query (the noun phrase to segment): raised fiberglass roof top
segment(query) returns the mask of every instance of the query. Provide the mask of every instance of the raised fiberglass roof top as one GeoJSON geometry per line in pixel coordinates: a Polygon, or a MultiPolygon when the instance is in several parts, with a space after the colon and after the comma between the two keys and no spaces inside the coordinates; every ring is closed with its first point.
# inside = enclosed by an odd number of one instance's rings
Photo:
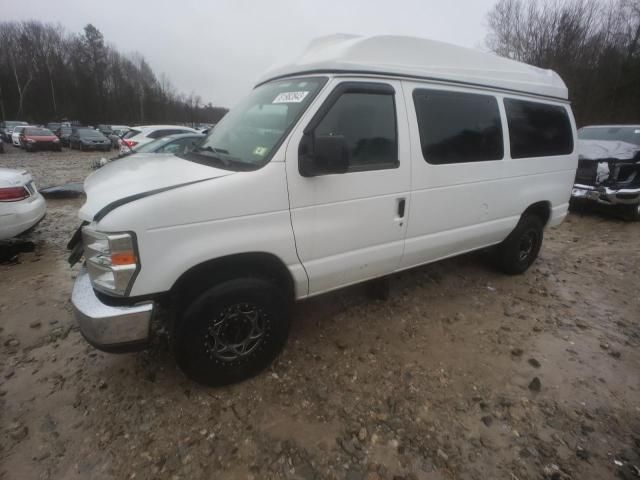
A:
{"type": "Polygon", "coordinates": [[[322,72],[345,72],[383,74],[423,78],[467,84],[480,85],[494,88],[563,99],[568,99],[568,89],[557,73],[480,51],[426,39],[400,36],[376,36],[370,37],[339,34],[315,39],[294,63],[274,68],[262,77],[260,83],[276,78],[300,74],[322,72]]]}

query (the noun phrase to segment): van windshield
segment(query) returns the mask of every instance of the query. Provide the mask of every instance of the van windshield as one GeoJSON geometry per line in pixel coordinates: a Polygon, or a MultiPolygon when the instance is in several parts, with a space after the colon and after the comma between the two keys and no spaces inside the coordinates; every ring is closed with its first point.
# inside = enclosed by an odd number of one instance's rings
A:
{"type": "Polygon", "coordinates": [[[275,151],[327,80],[323,77],[280,80],[269,82],[254,89],[249,96],[227,114],[222,119],[198,147],[192,151],[180,156],[185,159],[232,170],[254,170],[267,163],[275,151]]]}

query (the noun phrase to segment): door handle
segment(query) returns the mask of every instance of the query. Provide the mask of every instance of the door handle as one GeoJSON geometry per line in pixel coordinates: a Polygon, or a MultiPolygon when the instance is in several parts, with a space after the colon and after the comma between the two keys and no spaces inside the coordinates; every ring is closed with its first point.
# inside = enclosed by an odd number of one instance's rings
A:
{"type": "Polygon", "coordinates": [[[405,198],[402,198],[398,199],[398,211],[397,209],[398,217],[400,218],[404,218],[405,212],[406,200],[405,198]]]}

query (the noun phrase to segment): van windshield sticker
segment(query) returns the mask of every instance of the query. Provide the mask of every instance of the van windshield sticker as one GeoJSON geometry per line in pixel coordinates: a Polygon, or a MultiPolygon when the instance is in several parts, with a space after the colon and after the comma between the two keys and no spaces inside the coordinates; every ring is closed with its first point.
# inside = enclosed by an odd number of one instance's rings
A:
{"type": "Polygon", "coordinates": [[[640,129],[636,129],[634,132],[634,134],[640,134],[640,129]]]}
{"type": "Polygon", "coordinates": [[[296,91],[292,92],[283,92],[277,95],[272,102],[273,104],[284,103],[298,103],[302,102],[309,92],[307,91],[296,91]]]}
{"type": "Polygon", "coordinates": [[[258,146],[254,149],[253,153],[254,155],[259,156],[263,156],[268,152],[268,148],[263,146],[258,146]]]}

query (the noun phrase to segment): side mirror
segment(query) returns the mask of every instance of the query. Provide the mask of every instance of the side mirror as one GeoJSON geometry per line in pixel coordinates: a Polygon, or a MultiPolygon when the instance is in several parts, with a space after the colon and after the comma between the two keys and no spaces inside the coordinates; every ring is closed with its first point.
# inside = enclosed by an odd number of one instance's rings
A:
{"type": "Polygon", "coordinates": [[[347,173],[349,166],[349,154],[346,142],[342,135],[314,136],[310,134],[305,134],[299,146],[299,170],[301,175],[305,177],[311,177],[321,175],[347,173]]]}

